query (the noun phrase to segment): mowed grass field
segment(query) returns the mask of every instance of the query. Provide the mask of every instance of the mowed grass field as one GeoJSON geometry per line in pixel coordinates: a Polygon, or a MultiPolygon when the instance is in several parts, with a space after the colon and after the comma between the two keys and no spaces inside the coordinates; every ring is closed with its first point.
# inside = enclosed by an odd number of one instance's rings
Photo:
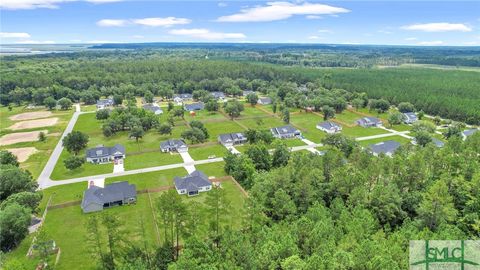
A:
{"type": "MultiPolygon", "coordinates": [[[[86,241],[86,223],[89,217],[96,214],[83,214],[79,204],[62,208],[49,210],[44,224],[44,228],[49,237],[55,240],[62,253],[56,269],[62,270],[79,269],[94,269],[96,265],[90,254],[86,241]]],[[[155,219],[160,220],[157,205],[157,199],[164,191],[159,192],[139,194],[135,205],[122,206],[103,210],[108,213],[116,216],[120,219],[128,233],[127,238],[131,241],[137,241],[140,228],[139,220],[143,220],[148,243],[157,246],[163,242],[163,228],[160,222],[155,223],[155,219]],[[160,233],[157,233],[157,224],[160,233]]],[[[118,177],[107,178],[106,183],[125,181],[136,185],[137,190],[173,186],[173,177],[178,176],[183,176],[187,174],[186,170],[182,168],[118,177]]],[[[225,219],[225,225],[238,229],[243,221],[243,210],[245,197],[234,183],[229,180],[221,183],[229,202],[228,209],[228,215],[225,219]]],[[[45,208],[46,202],[52,196],[52,205],[81,200],[83,192],[87,186],[87,182],[62,186],[54,187],[44,190],[44,197],[41,204],[41,209],[45,208]]],[[[199,196],[193,197],[182,196],[182,198],[190,207],[194,207],[199,212],[200,220],[199,235],[207,235],[209,219],[204,202],[207,194],[202,192],[199,196]]],[[[29,235],[18,248],[8,254],[8,258],[15,258],[22,261],[28,267],[34,268],[36,261],[28,259],[25,255],[33,238],[29,235]]],[[[203,171],[209,176],[220,177],[225,175],[222,162],[217,163],[200,165],[196,168],[203,171]]]]}
{"type": "Polygon", "coordinates": [[[7,145],[0,146],[0,150],[15,148],[32,147],[36,148],[37,152],[33,154],[25,161],[21,163],[21,167],[30,171],[34,179],[35,179],[39,176],[49,157],[67,125],[73,113],[73,109],[66,111],[54,110],[48,118],[57,117],[58,121],[54,126],[42,127],[29,129],[15,130],[6,129],[18,121],[13,121],[9,119],[11,116],[27,112],[46,111],[45,109],[30,110],[25,108],[24,106],[14,106],[10,112],[7,107],[2,106],[0,109],[0,136],[13,133],[40,130],[48,130],[46,141],[44,142],[35,141],[31,142],[23,142],[7,145]]]}

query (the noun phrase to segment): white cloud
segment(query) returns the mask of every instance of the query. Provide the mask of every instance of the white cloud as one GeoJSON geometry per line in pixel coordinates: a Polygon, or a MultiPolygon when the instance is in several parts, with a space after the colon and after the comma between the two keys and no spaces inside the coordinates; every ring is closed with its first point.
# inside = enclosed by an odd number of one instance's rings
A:
{"type": "Polygon", "coordinates": [[[418,42],[417,45],[426,46],[433,46],[442,45],[445,43],[442,41],[421,41],[423,42],[418,42]]]}
{"type": "MultiPolygon", "coordinates": [[[[16,9],[27,9],[46,8],[53,9],[58,8],[59,4],[67,2],[80,1],[78,0],[0,0],[0,8],[11,9],[15,10],[16,9]]],[[[120,0],[84,0],[88,2],[101,4],[102,3],[108,3],[122,1],[120,0]]]]}
{"type": "Polygon", "coordinates": [[[307,15],[306,18],[309,19],[322,19],[322,17],[317,15],[307,15]]]}
{"type": "Polygon", "coordinates": [[[0,32],[0,38],[29,38],[31,37],[30,34],[21,32],[0,32]]]}
{"type": "Polygon", "coordinates": [[[319,29],[318,32],[321,33],[333,33],[333,31],[328,29],[319,29]]]}
{"type": "Polygon", "coordinates": [[[20,40],[22,41],[17,41],[14,43],[21,44],[54,44],[57,42],[48,40],[46,41],[29,40],[20,40]]]}
{"type": "Polygon", "coordinates": [[[233,33],[213,32],[209,31],[211,30],[205,29],[193,28],[191,29],[173,29],[168,32],[173,35],[186,36],[196,38],[211,40],[236,39],[242,39],[247,37],[242,33],[233,33]]]}
{"type": "Polygon", "coordinates": [[[252,8],[242,9],[239,13],[220,17],[216,20],[222,22],[262,22],[282,20],[295,15],[331,15],[339,13],[345,13],[350,12],[348,9],[315,3],[301,3],[301,4],[286,2],[268,2],[266,6],[257,6],[252,8]]]}
{"type": "Polygon", "coordinates": [[[421,31],[428,32],[440,32],[453,31],[468,32],[472,31],[472,28],[464,24],[458,23],[447,23],[441,22],[443,23],[434,23],[418,24],[408,25],[401,27],[402,29],[407,30],[421,31]]]}
{"type": "Polygon", "coordinates": [[[97,25],[104,27],[119,27],[124,26],[128,24],[128,22],[127,20],[117,19],[103,19],[99,21],[98,20],[97,25]]]}
{"type": "Polygon", "coordinates": [[[137,19],[132,20],[133,23],[146,26],[159,27],[157,26],[166,27],[170,27],[174,25],[181,25],[188,24],[192,21],[189,19],[184,18],[168,17],[163,18],[157,17],[153,18],[149,18],[137,19]]]}

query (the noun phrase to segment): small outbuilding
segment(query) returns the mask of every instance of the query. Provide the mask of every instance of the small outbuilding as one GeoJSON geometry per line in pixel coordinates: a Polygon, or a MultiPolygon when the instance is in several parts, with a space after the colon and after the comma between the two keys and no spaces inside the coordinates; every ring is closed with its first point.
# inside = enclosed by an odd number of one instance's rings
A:
{"type": "Polygon", "coordinates": [[[207,175],[200,171],[196,170],[190,174],[184,177],[175,177],[174,181],[175,183],[175,187],[179,195],[186,194],[189,196],[193,196],[197,195],[201,192],[205,192],[211,190],[212,186],[211,182],[208,179],[207,175]]]}
{"type": "Polygon", "coordinates": [[[129,184],[126,180],[121,182],[117,182],[107,185],[104,187],[91,186],[86,191],[85,189],[81,205],[81,207],[84,213],[87,213],[99,211],[109,207],[118,206],[135,203],[137,199],[136,187],[132,184],[129,184]]]}

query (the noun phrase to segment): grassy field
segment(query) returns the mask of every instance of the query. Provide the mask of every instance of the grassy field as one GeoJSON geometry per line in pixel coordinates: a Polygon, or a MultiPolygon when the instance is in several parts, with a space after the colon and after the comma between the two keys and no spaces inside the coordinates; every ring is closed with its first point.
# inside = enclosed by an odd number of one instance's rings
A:
{"type": "Polygon", "coordinates": [[[164,153],[159,150],[151,152],[145,153],[137,153],[127,156],[124,162],[124,166],[125,170],[132,170],[136,169],[152,167],[166,165],[180,163],[184,161],[178,153],[164,153]]]}
{"type": "Polygon", "coordinates": [[[326,136],[326,133],[317,129],[316,126],[318,123],[323,122],[323,118],[317,115],[310,113],[299,113],[291,116],[290,122],[302,128],[302,133],[304,137],[316,143],[320,143],[322,139],[326,136]]]}
{"type": "Polygon", "coordinates": [[[364,128],[359,126],[355,126],[353,127],[343,127],[342,130],[342,134],[352,137],[356,138],[361,137],[371,136],[375,135],[384,134],[390,133],[388,131],[378,128],[373,127],[369,128],[364,128]]]}
{"type": "Polygon", "coordinates": [[[39,130],[48,130],[47,138],[45,142],[38,142],[40,141],[18,143],[10,145],[0,146],[0,150],[25,147],[35,147],[38,151],[29,157],[26,161],[21,163],[21,167],[30,171],[35,180],[40,174],[43,168],[47,162],[50,155],[67,125],[73,113],[73,110],[69,111],[53,111],[53,113],[50,117],[58,117],[59,119],[56,125],[48,127],[44,127],[13,131],[6,128],[19,121],[11,121],[8,117],[21,113],[37,111],[46,111],[44,110],[28,110],[22,106],[17,107],[13,107],[11,112],[7,107],[0,107],[0,136],[16,132],[32,131],[39,130]]]}
{"type": "Polygon", "coordinates": [[[262,118],[240,119],[236,121],[242,125],[248,127],[252,129],[262,130],[285,125],[285,123],[279,119],[274,117],[272,117],[266,116],[268,117],[262,118]]]}
{"type": "Polygon", "coordinates": [[[208,122],[204,124],[207,129],[209,133],[209,137],[208,141],[215,142],[218,140],[218,135],[225,133],[239,132],[243,132],[245,129],[238,124],[233,121],[227,120],[228,121],[216,122],[208,122]]]}
{"type": "Polygon", "coordinates": [[[227,150],[223,145],[217,144],[215,145],[202,146],[194,147],[190,147],[189,149],[189,153],[194,160],[201,160],[208,159],[209,156],[221,157],[224,156],[227,151],[227,150]]]}

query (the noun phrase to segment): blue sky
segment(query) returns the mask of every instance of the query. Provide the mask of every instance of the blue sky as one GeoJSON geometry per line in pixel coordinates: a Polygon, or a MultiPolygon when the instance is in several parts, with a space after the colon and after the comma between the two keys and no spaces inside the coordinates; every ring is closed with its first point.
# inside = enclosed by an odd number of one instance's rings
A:
{"type": "Polygon", "coordinates": [[[2,44],[25,43],[95,43],[118,42],[278,42],[358,44],[435,45],[480,46],[480,1],[356,1],[278,1],[274,2],[258,1],[158,1],[98,0],[0,0],[0,40],[2,44]]]}

